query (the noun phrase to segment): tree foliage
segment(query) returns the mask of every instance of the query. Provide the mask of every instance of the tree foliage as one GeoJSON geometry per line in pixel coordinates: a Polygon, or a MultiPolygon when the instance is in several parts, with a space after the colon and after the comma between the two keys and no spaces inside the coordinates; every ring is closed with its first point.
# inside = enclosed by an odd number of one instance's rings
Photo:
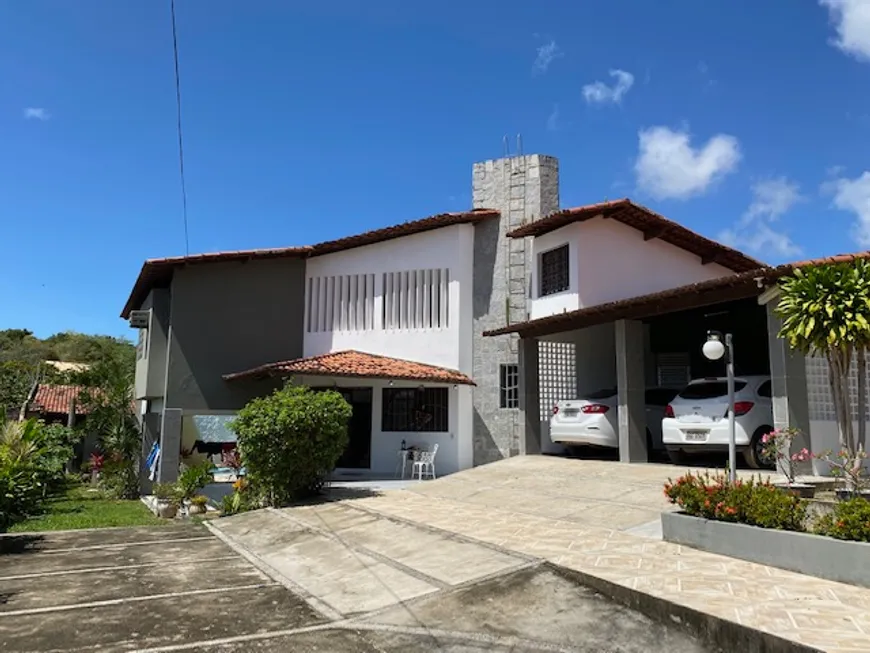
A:
{"type": "Polygon", "coordinates": [[[72,454],[78,435],[72,430],[60,425],[46,425],[39,421],[32,419],[21,422],[1,422],[0,433],[0,531],[5,530],[11,523],[38,512],[51,492],[61,485],[65,476],[65,466],[72,454]]]}
{"type": "Polygon", "coordinates": [[[132,375],[135,368],[135,348],[129,341],[109,336],[62,332],[43,339],[36,338],[28,329],[0,329],[0,416],[19,411],[35,382],[83,385],[96,387],[100,385],[99,372],[92,369],[76,372],[61,372],[49,365],[45,361],[79,362],[94,366],[109,360],[116,361],[132,375]]]}
{"type": "Polygon", "coordinates": [[[95,392],[81,391],[78,401],[89,410],[85,428],[98,436],[100,448],[105,456],[101,477],[106,488],[119,498],[128,499],[137,498],[139,493],[139,463],[141,456],[141,444],[139,423],[134,410],[133,395],[133,375],[122,360],[108,358],[97,364],[89,371],[93,374],[95,392]]]}
{"type": "Polygon", "coordinates": [[[866,393],[865,382],[866,350],[870,342],[870,263],[862,258],[855,261],[796,269],[793,275],[780,281],[781,297],[776,310],[782,320],[780,336],[786,338],[792,348],[806,354],[823,356],[829,364],[831,389],[836,411],[841,445],[852,453],[864,445],[866,393]],[[859,439],[854,438],[849,391],[849,374],[853,358],[857,358],[859,382],[858,392],[859,439]]]}
{"type": "Polygon", "coordinates": [[[267,505],[281,505],[319,489],[327,475],[333,470],[348,441],[348,424],[353,410],[339,393],[332,391],[313,391],[307,387],[289,384],[266,397],[254,399],[243,408],[229,426],[236,432],[249,490],[260,496],[267,505]]]}

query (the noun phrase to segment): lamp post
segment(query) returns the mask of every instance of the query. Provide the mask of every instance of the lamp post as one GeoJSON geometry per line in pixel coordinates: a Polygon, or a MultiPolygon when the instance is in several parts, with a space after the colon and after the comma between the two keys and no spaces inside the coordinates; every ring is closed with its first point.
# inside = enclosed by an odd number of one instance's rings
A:
{"type": "Polygon", "coordinates": [[[734,352],[732,334],[725,334],[723,343],[723,334],[718,331],[707,331],[707,339],[702,348],[703,355],[710,360],[718,360],[725,356],[727,382],[728,402],[729,440],[729,481],[733,484],[736,480],[736,437],[735,412],[734,352]]]}

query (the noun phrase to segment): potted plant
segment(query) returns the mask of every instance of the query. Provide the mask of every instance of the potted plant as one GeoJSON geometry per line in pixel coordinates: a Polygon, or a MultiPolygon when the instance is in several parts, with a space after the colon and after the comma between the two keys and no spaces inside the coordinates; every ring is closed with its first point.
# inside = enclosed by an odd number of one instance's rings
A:
{"type": "Polygon", "coordinates": [[[208,497],[201,495],[196,495],[190,499],[190,503],[187,509],[189,515],[205,514],[207,511],[208,497]]]}
{"type": "Polygon", "coordinates": [[[167,519],[172,519],[176,517],[179,505],[179,499],[175,484],[157,482],[153,485],[153,493],[156,500],[156,512],[159,517],[167,519]]]}
{"type": "Polygon", "coordinates": [[[800,435],[800,431],[792,426],[782,429],[777,429],[762,436],[762,443],[764,454],[774,460],[786,478],[785,483],[780,482],[774,483],[775,487],[800,498],[813,498],[816,489],[813,485],[796,481],[797,470],[796,465],[811,460],[813,455],[805,447],[796,453],[791,452],[794,439],[800,435]]]}
{"type": "Polygon", "coordinates": [[[840,450],[835,457],[830,451],[817,455],[816,458],[824,461],[830,466],[832,475],[843,480],[846,486],[834,490],[839,500],[848,500],[854,498],[863,498],[870,501],[870,489],[868,489],[868,480],[865,473],[864,463],[867,458],[867,454],[861,446],[854,453],[846,449],[840,450]]]}
{"type": "Polygon", "coordinates": [[[211,461],[206,460],[195,465],[189,466],[185,466],[180,475],[176,485],[178,494],[183,504],[188,509],[188,514],[197,514],[190,512],[191,501],[203,487],[213,480],[211,461]]]}

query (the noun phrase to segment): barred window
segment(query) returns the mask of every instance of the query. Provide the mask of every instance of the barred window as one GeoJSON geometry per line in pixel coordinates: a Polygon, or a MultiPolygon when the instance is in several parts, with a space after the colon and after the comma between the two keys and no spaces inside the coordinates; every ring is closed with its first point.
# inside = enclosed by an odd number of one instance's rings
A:
{"type": "Polygon", "coordinates": [[[448,432],[448,405],[449,397],[447,388],[384,388],[382,396],[382,432],[448,432]]]}
{"type": "Polygon", "coordinates": [[[519,372],[517,364],[502,364],[500,367],[500,408],[519,408],[519,372]]]}
{"type": "Polygon", "coordinates": [[[539,296],[546,296],[567,290],[569,286],[569,245],[567,244],[540,254],[540,289],[539,296]]]}

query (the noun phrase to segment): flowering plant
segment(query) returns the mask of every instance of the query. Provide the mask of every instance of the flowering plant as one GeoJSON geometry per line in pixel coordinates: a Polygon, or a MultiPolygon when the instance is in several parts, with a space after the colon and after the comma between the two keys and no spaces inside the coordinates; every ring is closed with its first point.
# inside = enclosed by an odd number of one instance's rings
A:
{"type": "Polygon", "coordinates": [[[797,473],[796,464],[811,460],[813,456],[807,448],[802,448],[799,452],[792,453],[793,440],[802,433],[799,429],[791,427],[777,429],[762,436],[763,453],[775,461],[786,477],[787,483],[790,487],[795,481],[797,473]]]}
{"type": "Polygon", "coordinates": [[[96,453],[92,453],[90,457],[90,469],[93,471],[98,472],[102,469],[105,458],[103,455],[96,453]]]}
{"type": "Polygon", "coordinates": [[[816,455],[815,457],[828,463],[831,468],[832,475],[845,480],[847,489],[854,495],[866,488],[868,484],[864,466],[864,462],[868,456],[866,451],[861,446],[854,452],[844,449],[840,450],[835,456],[829,451],[816,455]]]}

